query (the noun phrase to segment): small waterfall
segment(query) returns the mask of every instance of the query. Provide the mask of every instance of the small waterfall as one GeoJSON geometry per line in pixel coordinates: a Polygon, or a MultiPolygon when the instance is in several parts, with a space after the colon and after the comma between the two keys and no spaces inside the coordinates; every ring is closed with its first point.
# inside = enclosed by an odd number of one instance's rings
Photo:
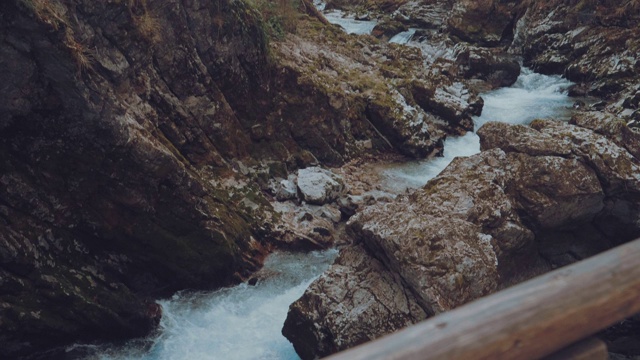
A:
{"type": "Polygon", "coordinates": [[[390,43],[405,44],[406,44],[411,40],[415,33],[417,29],[412,28],[408,30],[401,32],[392,37],[389,41],[390,43]]]}
{"type": "Polygon", "coordinates": [[[341,11],[335,10],[324,14],[328,21],[332,23],[332,24],[336,24],[342,27],[344,31],[350,34],[371,34],[373,28],[377,25],[377,21],[356,20],[352,18],[344,17],[341,11]]]}

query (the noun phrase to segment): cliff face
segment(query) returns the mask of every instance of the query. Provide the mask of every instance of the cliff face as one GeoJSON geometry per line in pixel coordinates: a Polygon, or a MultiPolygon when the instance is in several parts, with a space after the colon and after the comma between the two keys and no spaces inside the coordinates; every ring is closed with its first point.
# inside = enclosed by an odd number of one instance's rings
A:
{"type": "MultiPolygon", "coordinates": [[[[633,97],[638,90],[637,79],[640,69],[640,63],[637,58],[640,32],[640,4],[636,1],[575,1],[569,2],[545,1],[530,4],[526,3],[516,24],[512,51],[521,53],[524,58],[524,63],[540,72],[551,73],[562,73],[569,79],[579,84],[574,93],[593,95],[607,99],[612,105],[609,110],[623,117],[629,117],[630,113],[623,109],[637,109],[637,104],[624,103],[616,104],[619,100],[628,97],[633,97]]],[[[639,118],[637,111],[632,117],[639,118]]]]}
{"type": "Polygon", "coordinates": [[[0,293],[0,358],[18,357],[72,342],[144,336],[156,326],[162,311],[150,300],[186,288],[215,288],[242,280],[258,268],[265,253],[287,233],[263,192],[269,178],[286,177],[291,170],[313,164],[338,165],[366,153],[394,151],[421,158],[441,150],[445,135],[471,129],[471,115],[479,111],[482,102],[461,84],[425,70],[422,59],[415,54],[402,66],[403,50],[368,38],[359,42],[315,18],[293,10],[293,16],[302,21],[298,34],[269,45],[269,36],[283,24],[265,18],[254,6],[242,1],[165,1],[11,0],[0,3],[0,293]]]}
{"type": "MultiPolygon", "coordinates": [[[[268,232],[263,220],[240,203],[244,196],[228,192],[221,182],[235,178],[226,159],[247,156],[249,139],[214,77],[223,75],[243,80],[238,84],[256,83],[256,74],[245,71],[242,65],[266,63],[266,48],[254,15],[242,8],[216,13],[193,2],[184,7],[181,2],[134,3],[75,1],[33,1],[8,1],[1,4],[0,52],[2,92],[0,103],[0,212],[0,310],[0,357],[11,357],[71,341],[139,336],[153,329],[161,311],[146,299],[187,287],[213,287],[229,284],[257,268],[259,260],[251,250],[261,247],[253,238],[268,232]],[[208,20],[224,14],[226,43],[214,43],[208,20]]],[[[246,186],[241,190],[260,207],[269,208],[256,190],[246,186]]]]}

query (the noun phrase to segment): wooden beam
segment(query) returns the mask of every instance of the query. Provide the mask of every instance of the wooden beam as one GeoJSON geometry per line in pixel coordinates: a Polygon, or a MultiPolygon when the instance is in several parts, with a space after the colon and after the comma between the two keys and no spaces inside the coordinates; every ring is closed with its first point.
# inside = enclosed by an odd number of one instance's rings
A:
{"type": "Polygon", "coordinates": [[[608,350],[606,345],[602,340],[592,337],[587,339],[580,341],[546,357],[541,360],[608,360],[609,358],[608,350]]]}
{"type": "Polygon", "coordinates": [[[329,357],[330,360],[383,359],[413,360],[420,359],[539,359],[591,335],[640,311],[640,240],[636,240],[572,265],[549,273],[465,305],[384,337],[329,357]]]}

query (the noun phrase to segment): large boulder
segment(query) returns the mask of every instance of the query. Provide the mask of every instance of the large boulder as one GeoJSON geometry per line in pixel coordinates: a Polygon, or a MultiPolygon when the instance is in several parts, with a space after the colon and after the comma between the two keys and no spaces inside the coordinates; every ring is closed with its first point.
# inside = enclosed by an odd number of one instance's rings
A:
{"type": "Polygon", "coordinates": [[[381,208],[371,207],[359,215],[352,224],[356,237],[365,240],[368,248],[373,249],[377,258],[387,258],[386,264],[405,281],[418,297],[418,302],[428,314],[439,313],[460,304],[495,291],[498,284],[497,261],[495,252],[492,246],[492,237],[481,232],[480,228],[466,221],[455,218],[445,218],[416,213],[408,203],[397,202],[381,208]],[[404,215],[400,217],[394,216],[401,210],[404,215]]]}
{"type": "Polygon", "coordinates": [[[480,44],[486,46],[494,46],[506,41],[507,43],[511,41],[512,32],[512,28],[514,24],[515,15],[514,11],[517,1],[487,0],[461,0],[456,2],[451,13],[447,23],[449,31],[454,35],[463,40],[480,44]]]}
{"type": "MultiPolygon", "coordinates": [[[[478,131],[483,151],[472,157],[455,159],[441,174],[413,193],[388,203],[378,203],[364,208],[349,220],[349,230],[356,243],[363,245],[367,254],[383,264],[393,277],[399,278],[400,289],[391,287],[397,297],[410,292],[425,314],[433,315],[548,270],[593,254],[638,235],[640,230],[640,196],[639,163],[627,150],[606,137],[588,129],[560,122],[536,120],[530,126],[487,123],[478,131]]],[[[314,283],[300,300],[292,305],[290,314],[296,321],[288,320],[286,334],[294,334],[296,323],[301,325],[307,335],[303,338],[289,337],[297,348],[303,348],[307,357],[325,355],[327,351],[357,345],[357,341],[347,344],[342,332],[353,319],[343,316],[356,310],[357,304],[332,301],[316,301],[326,288],[314,283]],[[307,324],[318,319],[318,314],[331,314],[332,320],[315,329],[307,324]],[[312,339],[321,339],[322,345],[312,339]],[[338,344],[331,339],[341,339],[338,344]]],[[[347,256],[327,271],[324,279],[347,278],[362,273],[363,269],[347,256]]],[[[386,325],[369,333],[383,333],[396,326],[386,325]]],[[[347,287],[351,294],[361,289],[352,283],[347,287]]],[[[358,318],[361,323],[373,320],[358,318]]]]}
{"type": "Polygon", "coordinates": [[[345,188],[344,184],[341,178],[337,175],[328,170],[317,167],[308,167],[310,168],[299,169],[297,177],[297,186],[303,200],[311,204],[321,205],[336,200],[343,192],[345,188]]]}
{"type": "Polygon", "coordinates": [[[482,80],[488,84],[490,88],[495,88],[509,86],[515,83],[520,73],[520,65],[518,59],[511,55],[505,54],[501,50],[474,46],[464,43],[460,43],[455,46],[455,61],[461,69],[462,73],[465,78],[482,80]]]}
{"type": "Polygon", "coordinates": [[[282,333],[292,341],[298,354],[305,360],[323,357],[355,345],[369,341],[396,329],[410,325],[426,318],[426,313],[417,303],[414,295],[400,285],[401,279],[395,274],[391,272],[379,261],[367,254],[361,246],[355,246],[343,250],[331,269],[314,282],[301,300],[291,305],[282,333]]]}

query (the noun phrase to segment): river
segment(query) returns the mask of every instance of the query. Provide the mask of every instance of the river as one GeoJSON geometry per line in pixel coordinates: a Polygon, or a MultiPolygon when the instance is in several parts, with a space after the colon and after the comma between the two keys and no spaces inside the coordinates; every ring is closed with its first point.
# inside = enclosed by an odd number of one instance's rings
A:
{"type": "MultiPolygon", "coordinates": [[[[169,299],[157,301],[163,306],[163,317],[157,334],[147,339],[132,341],[120,346],[92,345],[77,345],[69,348],[70,353],[81,354],[80,358],[107,360],[219,359],[224,360],[283,360],[299,359],[291,344],[280,333],[290,304],[301,296],[310,283],[329,267],[337,255],[337,250],[301,254],[275,253],[267,258],[265,266],[258,275],[262,279],[254,286],[244,284],[212,292],[181,292],[169,299]]],[[[523,68],[521,75],[513,86],[496,90],[483,94],[485,105],[481,116],[474,118],[476,129],[488,121],[500,121],[515,124],[523,124],[537,118],[568,119],[573,101],[566,94],[570,82],[557,76],[549,76],[533,73],[530,69],[523,68]]],[[[479,138],[474,132],[464,136],[448,139],[445,144],[444,156],[430,160],[381,165],[375,168],[383,174],[383,187],[397,193],[407,188],[418,188],[443,170],[456,156],[468,156],[479,152],[479,138]]],[[[331,18],[353,33],[370,32],[375,23],[331,18]]],[[[392,40],[399,42],[408,42],[415,31],[413,29],[392,40]]]]}
{"type": "MultiPolygon", "coordinates": [[[[515,124],[527,124],[536,119],[546,119],[569,120],[572,110],[572,106],[575,100],[567,96],[567,89],[572,83],[562,77],[538,74],[527,68],[523,68],[517,80],[511,87],[494,90],[481,95],[484,100],[484,106],[481,116],[474,118],[475,131],[488,121],[497,121],[515,124]]],[[[480,141],[475,132],[470,132],[460,137],[451,137],[445,141],[443,156],[435,159],[380,165],[377,169],[383,173],[384,187],[396,193],[402,192],[407,188],[418,188],[437,175],[456,157],[473,155],[480,151],[480,141]]]]}
{"type": "Polygon", "coordinates": [[[280,334],[290,304],[300,297],[313,280],[328,268],[338,254],[336,249],[326,251],[297,254],[278,252],[272,254],[266,259],[264,267],[255,276],[260,279],[254,286],[244,283],[233,287],[211,292],[181,292],[169,299],[157,301],[163,306],[163,315],[157,335],[147,339],[131,341],[123,345],[77,345],[67,350],[80,356],[73,356],[87,359],[114,360],[176,360],[180,359],[201,360],[246,360],[250,359],[273,360],[299,359],[289,341],[280,334]]]}

